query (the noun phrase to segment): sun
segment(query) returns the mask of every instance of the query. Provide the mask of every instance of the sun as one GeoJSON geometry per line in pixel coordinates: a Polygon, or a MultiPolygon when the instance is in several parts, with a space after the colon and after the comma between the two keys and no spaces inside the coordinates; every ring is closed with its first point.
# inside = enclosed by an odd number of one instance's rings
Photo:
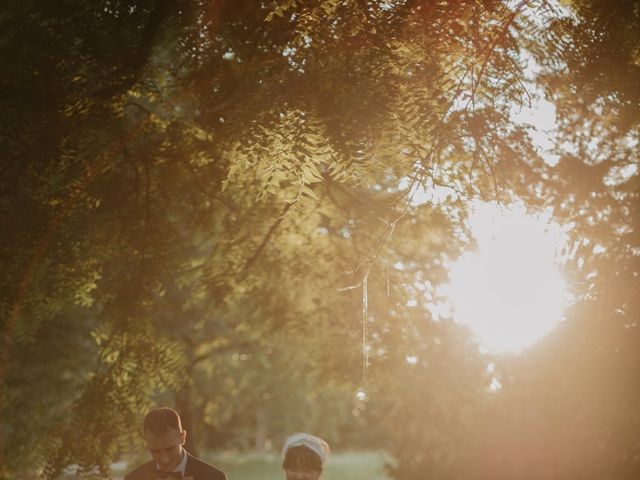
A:
{"type": "Polygon", "coordinates": [[[559,269],[558,255],[567,242],[566,231],[553,221],[548,213],[529,215],[523,205],[516,204],[501,208],[494,203],[477,203],[469,220],[469,226],[477,244],[477,250],[463,254],[450,268],[450,282],[445,292],[450,301],[454,318],[469,327],[482,347],[493,353],[518,352],[529,346],[552,330],[561,319],[568,298],[565,281],[559,269]]]}

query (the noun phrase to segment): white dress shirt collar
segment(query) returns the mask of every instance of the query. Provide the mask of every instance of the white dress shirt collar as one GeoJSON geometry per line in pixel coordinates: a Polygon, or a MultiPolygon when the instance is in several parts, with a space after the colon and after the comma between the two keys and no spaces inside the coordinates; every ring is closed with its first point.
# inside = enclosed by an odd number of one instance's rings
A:
{"type": "MultiPolygon", "coordinates": [[[[185,475],[187,460],[187,454],[183,447],[182,452],[182,457],[180,461],[176,467],[171,471],[174,472],[180,472],[184,478],[185,475]]],[[[160,468],[158,464],[156,462],[156,468],[160,468]]]]}

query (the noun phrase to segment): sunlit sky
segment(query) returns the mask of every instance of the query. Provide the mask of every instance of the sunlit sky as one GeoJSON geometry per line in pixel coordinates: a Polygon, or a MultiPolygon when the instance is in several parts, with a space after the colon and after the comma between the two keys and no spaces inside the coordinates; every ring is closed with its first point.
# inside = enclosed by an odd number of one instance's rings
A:
{"type": "Polygon", "coordinates": [[[558,255],[567,242],[567,231],[554,222],[547,212],[527,213],[523,205],[518,204],[502,207],[494,203],[475,202],[469,221],[469,227],[476,242],[476,248],[463,254],[450,268],[450,283],[440,292],[450,301],[453,318],[470,328],[481,347],[492,352],[518,352],[530,345],[552,330],[561,319],[568,299],[566,284],[558,265],[558,255]]]}
{"type": "MultiPolygon", "coordinates": [[[[562,319],[563,311],[569,299],[565,281],[559,269],[559,254],[566,245],[568,229],[554,222],[549,212],[528,213],[522,204],[500,206],[494,202],[486,203],[478,201],[473,204],[468,226],[476,243],[476,249],[467,252],[450,266],[450,283],[439,292],[446,300],[445,304],[430,305],[434,316],[450,316],[469,327],[482,349],[494,352],[518,352],[534,343],[550,331],[562,319]]],[[[533,127],[529,132],[533,143],[543,160],[554,166],[558,157],[550,153],[555,141],[556,114],[554,105],[544,99],[544,95],[531,85],[531,105],[524,104],[512,110],[511,117],[515,124],[526,124],[533,127]]],[[[458,196],[452,189],[433,185],[417,186],[412,198],[413,206],[428,202],[436,204],[458,196]]],[[[522,58],[527,64],[528,76],[532,77],[539,68],[532,57],[522,58]]]]}

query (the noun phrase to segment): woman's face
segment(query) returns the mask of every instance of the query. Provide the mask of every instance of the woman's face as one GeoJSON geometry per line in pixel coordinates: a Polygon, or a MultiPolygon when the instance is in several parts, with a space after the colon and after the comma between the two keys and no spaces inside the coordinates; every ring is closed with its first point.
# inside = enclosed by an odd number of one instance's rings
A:
{"type": "Polygon", "coordinates": [[[285,476],[286,480],[319,480],[321,472],[316,470],[306,470],[295,468],[285,469],[285,476]]]}

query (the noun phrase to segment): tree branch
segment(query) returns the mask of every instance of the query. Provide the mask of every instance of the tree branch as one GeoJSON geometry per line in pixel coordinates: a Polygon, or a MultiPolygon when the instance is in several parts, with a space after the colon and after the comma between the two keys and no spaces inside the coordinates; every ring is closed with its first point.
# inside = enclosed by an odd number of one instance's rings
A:
{"type": "Polygon", "coordinates": [[[286,204],[281,215],[278,218],[271,226],[256,251],[247,261],[244,266],[242,270],[241,278],[245,278],[249,270],[253,265],[260,255],[266,246],[272,236],[278,227],[284,219],[286,214],[296,202],[295,201],[286,204]]]}

